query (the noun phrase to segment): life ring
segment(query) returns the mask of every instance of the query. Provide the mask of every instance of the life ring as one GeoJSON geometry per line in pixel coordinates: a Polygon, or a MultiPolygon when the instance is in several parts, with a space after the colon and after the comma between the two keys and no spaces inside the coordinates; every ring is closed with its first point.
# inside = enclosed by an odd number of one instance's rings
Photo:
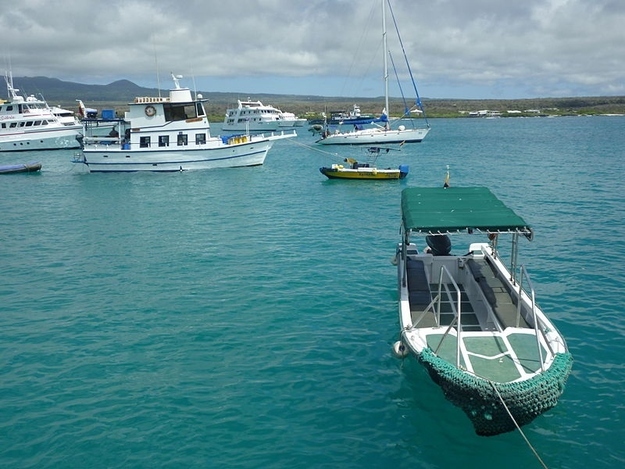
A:
{"type": "Polygon", "coordinates": [[[155,106],[147,105],[149,106],[146,106],[144,113],[145,111],[146,116],[151,117],[155,115],[156,113],[156,109],[153,107],[155,106]]]}

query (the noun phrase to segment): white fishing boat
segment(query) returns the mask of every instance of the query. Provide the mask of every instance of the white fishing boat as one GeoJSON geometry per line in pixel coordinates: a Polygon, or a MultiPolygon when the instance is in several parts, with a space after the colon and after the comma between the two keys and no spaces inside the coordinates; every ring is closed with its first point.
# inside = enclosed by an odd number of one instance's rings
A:
{"type": "MultiPolygon", "coordinates": [[[[430,129],[423,112],[423,107],[407,59],[406,62],[416,97],[414,106],[406,110],[403,117],[394,121],[389,118],[389,93],[388,70],[388,52],[386,26],[386,2],[392,15],[390,0],[382,0],[382,24],[384,79],[385,106],[379,119],[379,124],[372,122],[373,127],[364,128],[360,125],[355,125],[350,129],[343,131],[341,127],[337,128],[327,127],[321,138],[316,143],[326,145],[362,145],[404,143],[417,143],[423,141],[430,129]],[[417,127],[411,115],[416,113],[423,114],[426,126],[417,127]]],[[[400,43],[402,38],[398,36],[400,43]]]]}
{"type": "Polygon", "coordinates": [[[172,74],[175,86],[166,97],[138,97],[131,103],[123,119],[117,119],[115,127],[108,136],[91,135],[88,130],[98,126],[86,126],[82,152],[74,161],[85,165],[90,172],[130,172],[141,171],[164,172],[262,165],[269,150],[276,140],[297,136],[295,131],[256,135],[244,134],[211,137],[209,124],[201,96],[193,97],[190,89],[180,87],[179,77],[172,74]]]}
{"type": "Polygon", "coordinates": [[[80,144],[79,140],[82,136],[82,125],[76,120],[71,112],[57,107],[51,108],[43,98],[39,99],[32,95],[25,97],[18,94],[20,90],[14,87],[11,73],[5,75],[8,95],[8,101],[0,104],[0,152],[65,149],[78,148],[80,144]]]}
{"type": "Polygon", "coordinates": [[[445,397],[465,412],[479,435],[494,435],[518,429],[556,405],[564,389],[573,362],[563,337],[536,302],[536,294],[525,266],[517,264],[520,238],[532,240],[534,233],[531,227],[485,187],[412,187],[403,190],[401,198],[401,240],[396,249],[399,301],[400,340],[394,344],[395,354],[402,356],[413,354],[429,373],[433,381],[441,387],[445,397]],[[454,248],[459,254],[452,253],[450,234],[455,238],[481,234],[486,242],[476,242],[454,248]],[[498,248],[502,237],[510,237],[511,245],[504,259],[498,248]],[[424,246],[419,246],[411,240],[412,235],[425,238],[424,246]]]}
{"type": "Polygon", "coordinates": [[[247,101],[238,100],[237,107],[227,109],[222,128],[224,131],[263,132],[269,132],[303,126],[307,121],[306,119],[298,118],[292,112],[285,112],[270,105],[265,105],[260,101],[251,101],[248,97],[247,101]]]}

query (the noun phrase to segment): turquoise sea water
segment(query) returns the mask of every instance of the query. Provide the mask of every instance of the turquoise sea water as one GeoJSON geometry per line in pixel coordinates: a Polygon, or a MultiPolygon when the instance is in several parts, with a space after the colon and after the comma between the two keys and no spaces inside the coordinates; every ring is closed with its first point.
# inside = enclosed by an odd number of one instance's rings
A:
{"type": "Polygon", "coordinates": [[[3,163],[38,160],[44,164],[41,174],[0,176],[0,466],[7,468],[261,468],[519,468],[542,467],[518,432],[488,438],[476,436],[462,411],[450,404],[416,361],[393,358],[390,345],[398,338],[395,269],[390,263],[398,237],[400,190],[406,186],[442,186],[446,165],[450,165],[452,185],[487,185],[533,225],[537,239],[521,246],[521,260],[528,268],[540,302],[566,338],[576,363],[559,405],[522,429],[548,468],[621,467],[625,464],[625,403],[625,319],[623,301],[625,242],[625,117],[434,120],[426,141],[386,155],[389,167],[408,162],[412,173],[402,182],[328,181],[317,168],[360,153],[356,150],[323,147],[337,157],[308,148],[314,139],[303,129],[296,141],[278,141],[262,167],[168,174],[80,174],[71,163],[72,151],[0,156],[3,163]]]}

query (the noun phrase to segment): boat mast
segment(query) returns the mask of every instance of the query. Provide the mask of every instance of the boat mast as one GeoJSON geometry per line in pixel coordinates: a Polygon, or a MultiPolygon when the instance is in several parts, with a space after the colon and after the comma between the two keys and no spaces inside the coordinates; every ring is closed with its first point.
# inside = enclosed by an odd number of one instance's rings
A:
{"type": "Polygon", "coordinates": [[[388,118],[390,118],[389,104],[388,77],[388,60],[387,55],[388,51],[387,42],[386,21],[385,10],[385,0],[381,0],[382,10],[383,41],[384,70],[385,94],[385,112],[388,118]]]}

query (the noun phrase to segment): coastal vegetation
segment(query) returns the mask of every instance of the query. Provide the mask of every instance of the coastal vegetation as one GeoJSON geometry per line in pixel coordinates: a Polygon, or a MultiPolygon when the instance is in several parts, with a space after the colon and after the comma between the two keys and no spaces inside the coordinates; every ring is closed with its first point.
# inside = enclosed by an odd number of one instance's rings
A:
{"type": "MultiPolygon", "coordinates": [[[[514,99],[453,99],[421,98],[428,118],[458,118],[485,115],[484,110],[502,117],[566,116],[606,114],[625,114],[625,96],[601,96],[597,97],[578,97],[514,99]]],[[[25,94],[43,95],[49,103],[72,109],[77,107],[76,99],[81,99],[89,107],[100,109],[114,109],[119,116],[128,109],[127,103],[133,101],[136,96],[159,96],[159,90],[141,87],[127,80],[120,80],[107,85],[90,85],[68,82],[46,77],[14,77],[15,85],[25,94]]],[[[199,91],[208,101],[205,106],[210,122],[222,122],[227,107],[236,106],[238,99],[244,100],[251,98],[310,119],[321,117],[322,113],[337,110],[349,110],[357,103],[364,114],[380,114],[383,101],[383,97],[327,97],[310,95],[249,94],[244,92],[236,93],[220,93],[199,91]]],[[[405,108],[403,102],[397,98],[390,98],[391,115],[396,116],[405,108]]]]}

